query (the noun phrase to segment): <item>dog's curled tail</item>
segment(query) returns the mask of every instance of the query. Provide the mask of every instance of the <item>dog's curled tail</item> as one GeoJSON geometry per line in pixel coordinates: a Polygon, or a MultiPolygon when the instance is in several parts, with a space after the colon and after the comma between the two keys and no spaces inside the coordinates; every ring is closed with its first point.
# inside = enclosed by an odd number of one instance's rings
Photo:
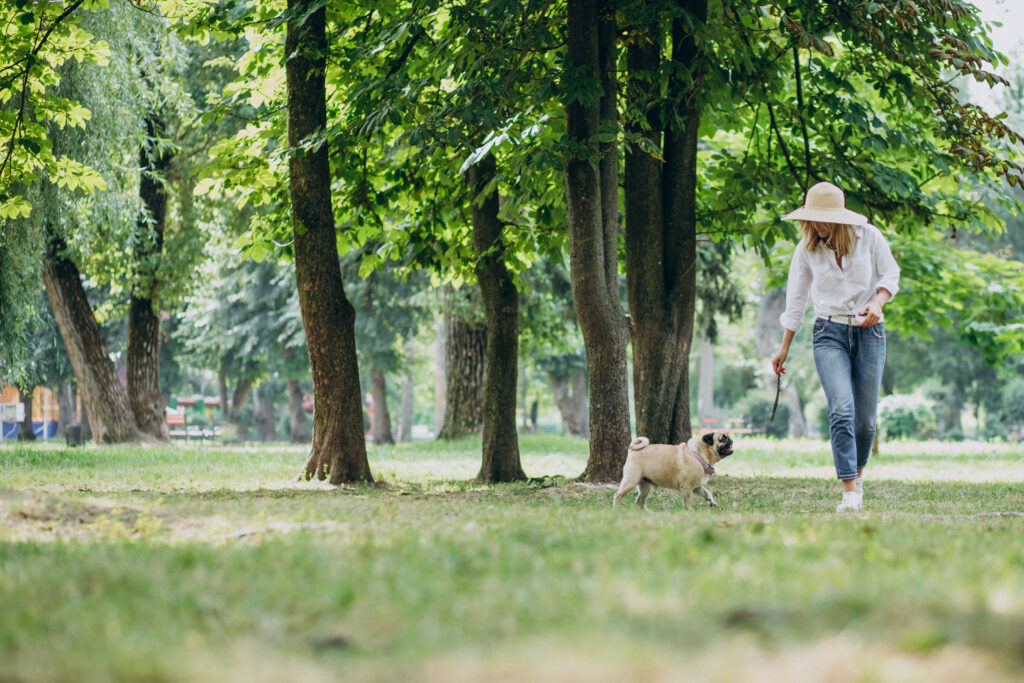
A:
{"type": "Polygon", "coordinates": [[[640,450],[644,448],[650,444],[650,440],[646,437],[641,436],[633,440],[629,445],[629,450],[633,451],[640,450]]]}

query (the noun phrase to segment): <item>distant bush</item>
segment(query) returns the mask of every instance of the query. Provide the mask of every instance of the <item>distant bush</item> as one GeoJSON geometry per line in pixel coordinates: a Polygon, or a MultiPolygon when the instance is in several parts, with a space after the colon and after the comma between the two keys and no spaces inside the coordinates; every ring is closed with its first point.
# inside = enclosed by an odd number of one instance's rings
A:
{"type": "Polygon", "coordinates": [[[879,427],[884,430],[886,438],[891,439],[909,438],[920,439],[935,438],[939,432],[934,410],[934,401],[915,395],[906,395],[894,394],[885,397],[879,402],[878,409],[879,427]]]}
{"type": "Polygon", "coordinates": [[[985,434],[989,437],[997,437],[1020,438],[1024,437],[1024,378],[1015,377],[1001,388],[999,404],[989,408],[985,423],[985,434]]]}
{"type": "Polygon", "coordinates": [[[744,417],[749,428],[763,431],[766,436],[777,438],[787,438],[789,430],[790,406],[780,401],[773,421],[769,422],[774,401],[761,398],[748,398],[744,412],[744,417]]]}

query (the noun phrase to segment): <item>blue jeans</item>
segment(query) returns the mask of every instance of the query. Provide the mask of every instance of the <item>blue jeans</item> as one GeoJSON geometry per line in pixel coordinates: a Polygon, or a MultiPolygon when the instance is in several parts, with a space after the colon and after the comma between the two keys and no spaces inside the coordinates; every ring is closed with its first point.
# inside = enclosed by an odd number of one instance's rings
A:
{"type": "Polygon", "coordinates": [[[832,451],[838,480],[847,480],[857,477],[857,469],[866,467],[873,442],[876,426],[876,411],[886,353],[886,343],[883,323],[863,328],[817,318],[813,327],[813,348],[816,367],[827,399],[832,451]]]}

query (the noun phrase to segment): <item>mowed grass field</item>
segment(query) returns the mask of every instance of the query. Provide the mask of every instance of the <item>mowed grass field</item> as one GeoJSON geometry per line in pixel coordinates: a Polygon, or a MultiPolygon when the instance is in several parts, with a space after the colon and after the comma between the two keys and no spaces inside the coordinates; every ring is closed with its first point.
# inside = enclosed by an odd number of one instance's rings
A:
{"type": "Polygon", "coordinates": [[[530,482],[489,487],[471,482],[479,466],[479,440],[369,448],[377,485],[335,488],[293,481],[307,454],[303,447],[199,445],[63,448],[63,444],[0,445],[0,681],[973,681],[1024,681],[1024,443],[886,443],[869,467],[863,513],[836,515],[839,494],[826,442],[743,439],[709,484],[721,507],[685,510],[672,492],[654,491],[647,514],[632,505],[611,509],[612,486],[574,482],[586,459],[586,443],[556,437],[523,436],[520,450],[530,482]]]}

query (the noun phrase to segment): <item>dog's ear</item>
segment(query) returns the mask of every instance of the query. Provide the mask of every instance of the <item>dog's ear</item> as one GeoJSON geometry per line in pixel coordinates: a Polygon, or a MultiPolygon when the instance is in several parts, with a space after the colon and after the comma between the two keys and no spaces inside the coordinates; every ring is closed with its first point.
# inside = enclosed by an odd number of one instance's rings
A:
{"type": "Polygon", "coordinates": [[[709,432],[703,436],[702,440],[709,445],[714,445],[714,432],[709,432]]]}

